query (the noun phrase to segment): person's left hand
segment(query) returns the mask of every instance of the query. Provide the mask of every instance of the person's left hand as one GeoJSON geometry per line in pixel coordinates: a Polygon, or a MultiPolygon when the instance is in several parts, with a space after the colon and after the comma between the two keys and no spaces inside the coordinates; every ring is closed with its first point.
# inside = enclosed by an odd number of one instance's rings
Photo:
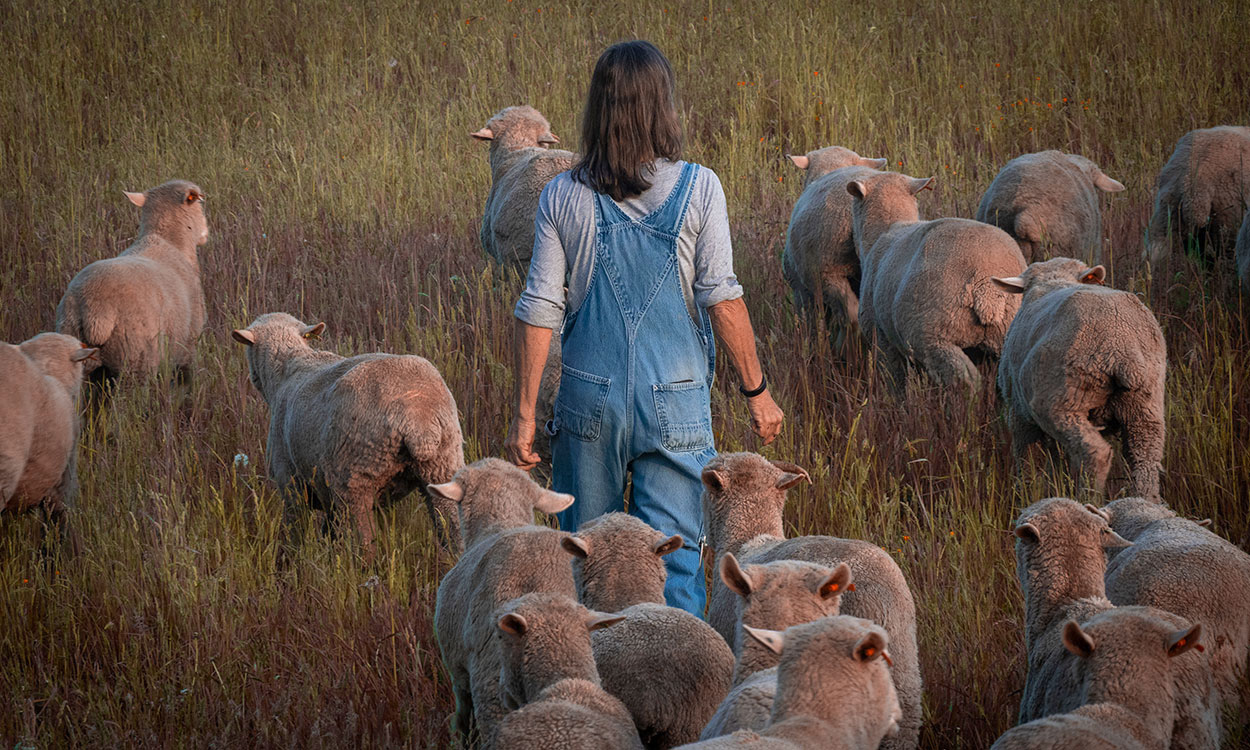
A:
{"type": "Polygon", "coordinates": [[[513,421],[504,445],[505,453],[508,460],[524,470],[529,471],[541,462],[541,458],[533,449],[533,442],[537,423],[532,419],[517,418],[513,421]]]}

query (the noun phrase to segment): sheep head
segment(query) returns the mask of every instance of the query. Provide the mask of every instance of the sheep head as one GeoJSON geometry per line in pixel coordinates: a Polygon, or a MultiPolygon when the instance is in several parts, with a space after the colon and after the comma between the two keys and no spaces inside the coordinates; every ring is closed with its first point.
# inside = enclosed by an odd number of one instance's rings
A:
{"type": "Polygon", "coordinates": [[[498,143],[508,150],[515,150],[520,148],[542,146],[559,143],[559,139],[550,131],[550,125],[544,116],[531,106],[522,105],[505,108],[490,118],[484,127],[469,134],[472,138],[498,143]]]}
{"type": "Polygon", "coordinates": [[[562,547],[572,555],[573,576],[580,600],[588,606],[607,611],[620,611],[631,605],[646,602],[663,604],[666,573],[663,557],[681,548],[684,542],[680,535],[666,535],[633,516],[623,513],[609,513],[582,524],[577,533],[562,540],[562,547]]]}
{"type": "Polygon", "coordinates": [[[123,191],[127,198],[140,209],[140,235],[152,232],[165,238],[180,248],[189,249],[205,244],[208,238],[208,228],[204,210],[205,194],[196,184],[183,180],[173,180],[141,193],[123,191]]]}
{"type": "Polygon", "coordinates": [[[88,347],[72,336],[56,333],[46,332],[37,335],[19,345],[19,349],[43,372],[54,379],[72,396],[78,392],[83,375],[97,368],[100,364],[98,348],[88,347]]]}
{"type": "Polygon", "coordinates": [[[760,534],[783,535],[781,519],[787,491],[802,482],[812,483],[811,477],[804,469],[788,462],[770,461],[755,453],[730,453],[718,455],[705,465],[702,475],[704,487],[702,498],[704,521],[713,547],[720,551],[732,551],[732,545],[760,534]]]}
{"type": "Polygon", "coordinates": [[[851,150],[836,145],[812,151],[804,155],[787,155],[796,167],[805,171],[804,180],[805,185],[822,176],[838,169],[851,166],[859,166],[880,170],[887,164],[885,159],[863,157],[851,150]]]}
{"type": "Polygon", "coordinates": [[[867,176],[847,183],[846,189],[852,198],[852,223],[857,252],[862,260],[880,235],[894,223],[920,221],[917,196],[924,189],[932,189],[933,178],[915,178],[895,172],[884,172],[879,174],[867,176]]]}
{"type": "Polygon", "coordinates": [[[427,487],[428,494],[453,502],[458,510],[465,549],[483,536],[500,530],[533,524],[535,510],[547,513],[556,513],[566,509],[575,501],[572,495],[550,491],[537,484],[528,473],[508,462],[497,458],[484,458],[460,469],[450,481],[439,484],[432,484],[427,487]]]}
{"type": "Polygon", "coordinates": [[[1009,293],[1027,295],[1026,300],[1035,299],[1051,291],[1068,286],[1084,284],[1101,285],[1105,282],[1106,270],[1102,265],[1089,266],[1081,261],[1069,258],[1058,257],[1029,265],[1021,275],[1016,277],[991,277],[994,283],[1009,293]]]}

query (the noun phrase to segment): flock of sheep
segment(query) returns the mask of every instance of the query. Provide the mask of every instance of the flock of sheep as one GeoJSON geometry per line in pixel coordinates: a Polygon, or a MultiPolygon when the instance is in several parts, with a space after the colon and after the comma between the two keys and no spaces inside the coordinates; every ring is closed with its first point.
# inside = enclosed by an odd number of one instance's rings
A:
{"type": "MultiPolygon", "coordinates": [[[[303,528],[289,517],[310,505],[355,527],[366,557],[373,557],[376,505],[419,489],[444,544],[461,555],[439,586],[435,616],[438,647],[455,691],[455,729],[484,747],[915,748],[923,725],[922,687],[913,596],[897,563],[871,542],[822,536],[785,537],[782,519],[787,490],[811,479],[801,467],[749,453],[721,454],[704,468],[703,521],[716,570],[706,620],[664,605],[665,555],[684,544],[623,513],[603,516],[571,534],[534,523],[534,512],[559,513],[576,499],[545,489],[519,468],[491,457],[466,466],[456,401],[435,367],[419,356],[373,353],[344,358],[309,345],[325,328],[279,311],[231,333],[245,348],[250,380],[270,407],[267,471],[284,495],[287,532],[303,528]]],[[[873,344],[897,390],[915,369],[950,387],[980,387],[975,358],[999,358],[998,385],[1017,456],[1038,440],[1067,455],[1073,475],[1101,491],[1112,458],[1105,434],[1119,432],[1130,468],[1131,495],[1098,508],[1055,497],[1026,508],[1015,525],[1019,581],[1026,600],[1028,671],[1018,725],[994,744],[1001,748],[1213,748],[1250,706],[1246,675],[1250,630],[1250,556],[1197,523],[1176,516],[1161,501],[1165,347],[1156,319],[1134,294],[1103,287],[1104,267],[1078,260],[1101,252],[1098,192],[1125,189],[1086,159],[1051,151],[1023,156],[1007,164],[983,197],[976,217],[920,221],[917,196],[931,181],[881,170],[885,163],[834,146],[791,158],[807,177],[792,218],[782,265],[803,314],[823,314],[840,349],[859,336],[873,344]]],[[[75,536],[64,521],[77,487],[78,398],[84,376],[108,384],[115,399],[129,378],[152,376],[166,362],[187,378],[206,314],[196,249],[208,239],[203,192],[191,182],[175,181],[127,197],[141,210],[138,238],[120,256],[94,262],[75,276],[57,310],[57,331],[0,348],[0,510],[42,509],[63,538],[75,536]]],[[[1250,129],[1225,127],[1185,134],[1160,176],[1146,252],[1156,262],[1181,238],[1195,234],[1213,252],[1226,249],[1243,214],[1236,250],[1241,279],[1250,287],[1250,129]]],[[[571,166],[576,155],[553,149],[549,123],[531,107],[509,107],[471,135],[491,142],[492,186],[482,226],[482,246],[499,263],[523,265],[529,257],[537,197],[549,178],[571,166]]],[[[558,388],[559,348],[554,344],[541,395],[548,410],[558,388]]]]}

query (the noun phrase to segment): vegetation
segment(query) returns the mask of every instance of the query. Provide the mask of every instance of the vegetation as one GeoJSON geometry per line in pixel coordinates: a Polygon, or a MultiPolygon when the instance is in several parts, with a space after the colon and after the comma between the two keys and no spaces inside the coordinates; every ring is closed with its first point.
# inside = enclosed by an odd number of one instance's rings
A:
{"type": "MultiPolygon", "coordinates": [[[[212,236],[201,252],[210,315],[194,381],[185,394],[160,381],[129,385],[84,426],[76,522],[82,554],[41,559],[38,514],[0,518],[0,742],[12,746],[447,746],[451,699],[431,627],[435,587],[452,560],[439,551],[415,496],[384,510],[377,566],[363,569],[350,542],[310,533],[289,569],[275,570],[279,502],[263,471],[267,410],[248,382],[243,355],[228,331],[276,309],[329,324],[323,345],[347,354],[375,350],[421,353],[444,372],[461,409],[469,459],[498,454],[511,416],[511,310],[522,281],[489,267],[477,239],[489,178],[485,147],[466,136],[503,105],[533,103],[575,149],[581,98],[597,53],[619,38],[648,37],[671,57],[678,76],[689,158],[716,169],[727,189],[738,265],[772,387],[789,420],[767,455],[807,466],[816,485],[795,491],[787,518],[794,531],[869,538],[895,555],[916,593],[926,692],[925,747],[983,747],[1014,722],[1024,671],[1022,612],[1008,527],[1021,506],[1072,488],[1048,475],[1041,452],[1017,475],[992,389],[971,400],[919,385],[896,400],[863,354],[837,362],[825,337],[795,316],[778,260],[801,175],[783,156],[839,143],[915,176],[937,176],[938,191],[921,197],[926,215],[969,215],[1000,165],[1020,153],[1055,147],[1088,155],[1129,190],[1104,200],[1111,283],[1141,293],[1161,320],[1170,350],[1165,498],[1188,516],[1214,518],[1217,532],[1240,541],[1250,527],[1250,303],[1238,297],[1230,259],[1174,257],[1151,277],[1139,261],[1155,175],[1185,130],[1243,120],[1250,109],[1249,5],[1162,0],[831,3],[696,3],[374,2],[99,3],[10,1],[0,5],[0,180],[0,341],[19,341],[54,326],[54,309],[69,280],[85,263],[120,252],[137,230],[137,213],[121,194],[182,176],[205,188],[212,236]]],[[[721,371],[713,407],[721,450],[757,449],[731,374],[721,371]]]]}

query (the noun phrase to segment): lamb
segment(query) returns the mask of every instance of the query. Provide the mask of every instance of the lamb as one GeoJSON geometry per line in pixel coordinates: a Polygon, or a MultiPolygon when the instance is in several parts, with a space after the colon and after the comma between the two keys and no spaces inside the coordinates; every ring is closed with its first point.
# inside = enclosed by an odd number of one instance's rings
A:
{"type": "Polygon", "coordinates": [[[1126,186],[1104,174],[1095,163],[1082,156],[1048,150],[1038,153],[1026,154],[1009,161],[997,175],[982,197],[975,216],[976,220],[999,227],[1015,238],[1026,262],[1041,261],[1046,253],[1074,257],[1092,257],[1096,263],[1101,260],[1102,231],[1098,191],[1121,192],[1126,186]]]}
{"type": "Polygon", "coordinates": [[[450,677],[456,701],[454,728],[468,738],[474,717],[482,737],[489,741],[499,720],[507,712],[499,682],[501,660],[496,633],[496,609],[523,594],[545,592],[573,598],[576,594],[568,555],[561,546],[568,534],[532,523],[534,509],[553,514],[563,510],[573,503],[572,496],[541,489],[519,469],[494,458],[481,460],[458,472],[452,481],[431,488],[434,493],[456,504],[466,544],[464,553],[439,584],[434,615],[435,631],[442,661],[450,677]]]}
{"type": "MultiPolygon", "coordinates": [[[[463,465],[463,443],[455,400],[434,365],[419,356],[372,353],[345,358],[332,352],[312,349],[307,341],[325,331],[325,322],[307,325],[287,313],[271,313],[259,316],[249,327],[232,331],[233,339],[245,345],[250,379],[270,408],[270,427],[266,446],[269,476],[285,494],[284,526],[297,532],[302,496],[326,513],[328,528],[333,529],[334,516],[343,509],[350,513],[368,560],[374,558],[375,504],[402,498],[416,487],[426,493],[428,485],[449,481],[463,465]]],[[[427,492],[427,506],[433,522],[450,549],[460,544],[455,505],[427,492]]]]}
{"type": "Polygon", "coordinates": [[[860,323],[863,333],[879,347],[896,390],[904,389],[908,362],[919,366],[941,385],[962,384],[972,389],[979,386],[980,376],[969,354],[997,357],[1019,302],[994,284],[992,277],[1020,273],[1026,265],[1017,243],[1000,228],[957,217],[920,222],[916,194],[931,184],[931,179],[919,179],[888,171],[848,182],[845,189],[852,195],[853,235],[863,271],[860,293],[860,323]]]}
{"type": "MultiPolygon", "coordinates": [[[[1103,579],[1106,568],[1104,551],[1132,546],[1109,526],[1104,517],[1067,498],[1047,498],[1023,510],[1015,526],[1017,571],[1026,606],[1026,648],[1028,656],[1028,671],[1018,719],[1022,723],[1075,710],[1084,702],[1080,666],[1075,656],[1064,647],[1064,631],[1068,620],[1083,624],[1114,607],[1107,597],[1103,579]]],[[[1175,748],[1198,748],[1218,746],[1219,726],[1209,667],[1205,660],[1193,657],[1178,665],[1178,689],[1175,694],[1176,722],[1173,732],[1175,748]]],[[[1152,615],[1171,622],[1175,615],[1151,608],[1152,615]]]]}
{"type": "Polygon", "coordinates": [[[811,563],[781,560],[764,565],[751,565],[743,569],[731,553],[721,558],[720,577],[739,597],[735,648],[738,654],[734,675],[734,686],[700,736],[705,739],[729,734],[739,729],[763,729],[769,722],[777,685],[777,655],[762,643],[746,634],[746,628],[779,630],[839,613],[839,599],[845,592],[854,590],[849,566],[842,562],[834,569],[811,563]]]}
{"type": "Polygon", "coordinates": [[[1062,630],[1062,645],[1073,657],[1080,680],[1080,706],[1067,713],[1050,715],[1013,728],[1000,737],[992,747],[998,750],[1059,750],[1076,747],[1115,750],[1134,748],[1163,750],[1171,746],[1180,692],[1186,688],[1177,679],[1178,666],[1186,661],[1200,661],[1201,641],[1208,641],[1201,625],[1145,607],[1119,607],[1095,615],[1083,624],[1068,619],[1062,630]]]}
{"type": "Polygon", "coordinates": [[[1113,450],[1101,432],[1120,433],[1131,473],[1130,492],[1153,499],[1159,498],[1165,434],[1164,398],[1166,347],[1159,324],[1146,306],[1132,293],[1102,287],[1106,269],[1066,258],[1031,264],[1022,276],[993,280],[1011,292],[1023,295],[1021,308],[1006,338],[997,377],[1015,455],[1021,460],[1030,444],[1047,439],[1059,445],[1067,455],[1073,476],[1091,478],[1096,491],[1103,492],[1113,450]]]}
{"type": "Polygon", "coordinates": [[[1120,498],[1102,508],[1114,530],[1134,543],[1111,558],[1106,571],[1107,597],[1116,605],[1145,605],[1165,610],[1203,624],[1211,668],[1223,705],[1250,713],[1250,692],[1245,678],[1250,672],[1250,611],[1241,600],[1250,588],[1250,555],[1193,521],[1181,518],[1162,504],[1139,498],[1120,498]]]}
{"type": "Polygon", "coordinates": [[[603,688],[626,704],[646,748],[667,748],[696,740],[730,688],[734,659],[728,644],[705,622],[685,611],[664,605],[666,571],[661,557],[682,546],[681,536],[667,537],[636,517],[621,513],[609,513],[582,525],[576,535],[564,539],[565,550],[573,554],[573,574],[581,603],[593,609],[622,614],[628,619],[613,628],[592,632],[591,641],[603,688]]]}
{"type": "Polygon", "coordinates": [[[783,632],[747,627],[746,633],[780,655],[776,695],[769,726],[760,732],[745,730],[686,746],[711,750],[715,748],[830,748],[868,750],[891,745],[888,738],[896,733],[903,714],[888,665],[891,661],[887,632],[871,621],[844,615],[824,618],[789,628],[783,632]]]}
{"type": "Polygon", "coordinates": [[[1154,208],[1148,229],[1145,256],[1149,263],[1157,264],[1165,260],[1177,242],[1194,235],[1212,252],[1226,251],[1244,214],[1250,206],[1250,127],[1220,126],[1190,131],[1179,139],[1173,153],[1157,178],[1154,208]]]}
{"type": "Polygon", "coordinates": [[[1243,296],[1250,297],[1250,210],[1247,210],[1236,239],[1235,250],[1235,263],[1242,290],[1243,296]]]}
{"type": "Polygon", "coordinates": [[[41,507],[48,529],[58,529],[61,536],[67,533],[67,513],[77,493],[76,463],[79,431],[78,396],[85,371],[97,364],[97,349],[85,346],[71,336],[54,333],[42,333],[18,345],[0,344],[0,511],[14,513],[41,507]]]}
{"type": "Polygon", "coordinates": [[[83,268],[72,280],[56,311],[56,330],[99,350],[101,367],[93,372],[92,377],[109,381],[122,374],[147,375],[156,372],[164,360],[168,360],[184,379],[190,375],[196,341],[204,328],[206,313],[197,249],[208,240],[203,191],[190,181],[172,180],[143,193],[125,192],[128,199],[141,209],[139,235],[119,256],[96,261],[83,268]]]}
{"type": "Polygon", "coordinates": [[[850,334],[858,327],[860,265],[852,236],[851,219],[851,201],[844,188],[847,183],[873,173],[885,166],[885,159],[864,158],[849,149],[833,146],[790,157],[795,166],[804,171],[803,191],[796,202],[790,220],[782,259],[783,273],[793,291],[796,308],[810,317],[818,307],[824,310],[826,321],[836,333],[834,349],[842,352],[850,334]]]}
{"type": "MultiPolygon", "coordinates": [[[[790,463],[772,462],[754,453],[730,453],[717,456],[703,468],[703,516],[709,544],[715,549],[717,570],[725,554],[733,554],[741,564],[763,564],[779,560],[798,560],[832,567],[845,561],[857,582],[857,589],[842,596],[840,612],[866,618],[880,624],[890,636],[895,662],[892,673],[903,711],[899,734],[885,744],[891,748],[913,748],[918,744],[922,715],[922,684],[916,640],[914,600],[900,569],[884,550],[869,542],[822,536],[806,536],[785,540],[782,517],[786,491],[802,481],[812,481],[806,471],[790,463]]],[[[735,596],[722,581],[714,580],[709,605],[708,621],[728,642],[733,643],[735,623],[735,596]]]]}
{"type": "Polygon", "coordinates": [[[515,709],[500,721],[492,746],[500,750],[540,747],[551,749],[604,748],[608,750],[641,750],[642,745],[627,707],[601,687],[590,645],[590,633],[620,622],[626,618],[590,611],[565,596],[531,592],[508,603],[496,614],[502,658],[500,680],[507,704],[515,709]]]}

